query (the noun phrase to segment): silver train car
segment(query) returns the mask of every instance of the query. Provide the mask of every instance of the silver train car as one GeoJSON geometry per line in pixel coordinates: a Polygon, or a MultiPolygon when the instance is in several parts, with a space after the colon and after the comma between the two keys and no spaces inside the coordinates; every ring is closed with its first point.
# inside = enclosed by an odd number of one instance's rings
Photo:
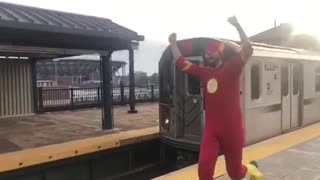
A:
{"type": "MultiPolygon", "coordinates": [[[[250,60],[246,65],[242,72],[240,89],[241,99],[241,108],[244,122],[246,145],[253,144],[300,128],[320,121],[320,53],[297,49],[253,43],[254,49],[254,53],[250,60]]],[[[194,152],[198,152],[204,125],[204,112],[211,109],[206,109],[203,99],[202,88],[200,82],[193,77],[180,71],[176,66],[169,48],[167,48],[164,52],[159,62],[159,80],[160,88],[159,117],[160,135],[163,142],[171,147],[194,152]]],[[[201,49],[201,45],[200,41],[207,41],[211,39],[207,38],[194,38],[177,42],[181,49],[184,41],[188,41],[193,43],[192,49],[201,49]]],[[[205,65],[204,59],[200,52],[198,55],[184,56],[189,60],[196,64],[205,65]]],[[[227,40],[223,40],[227,43],[231,43],[239,47],[238,43],[227,40]]]]}

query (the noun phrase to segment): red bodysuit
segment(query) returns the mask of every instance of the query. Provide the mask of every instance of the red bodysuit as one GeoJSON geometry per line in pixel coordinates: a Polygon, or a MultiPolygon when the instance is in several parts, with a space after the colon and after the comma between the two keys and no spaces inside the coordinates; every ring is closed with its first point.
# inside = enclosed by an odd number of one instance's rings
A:
{"type": "Polygon", "coordinates": [[[233,58],[226,61],[220,68],[216,69],[195,65],[181,57],[177,61],[177,65],[181,70],[198,78],[201,82],[204,90],[205,98],[205,118],[206,116],[204,132],[200,147],[199,166],[199,174],[200,180],[213,180],[214,170],[217,157],[221,149],[224,153],[226,161],[227,172],[232,179],[239,180],[245,176],[247,169],[242,163],[242,150],[244,143],[244,131],[240,105],[240,76],[244,64],[238,52],[233,58]]]}

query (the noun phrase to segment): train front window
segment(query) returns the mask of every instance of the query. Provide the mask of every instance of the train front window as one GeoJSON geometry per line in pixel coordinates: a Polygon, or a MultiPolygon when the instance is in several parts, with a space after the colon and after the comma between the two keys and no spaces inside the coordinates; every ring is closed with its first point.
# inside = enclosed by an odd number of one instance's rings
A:
{"type": "MultiPolygon", "coordinates": [[[[196,77],[189,75],[187,75],[187,86],[188,94],[193,95],[199,95],[200,93],[200,82],[196,77]]],[[[198,61],[193,61],[191,60],[192,63],[199,65],[201,63],[198,61]]]]}
{"type": "Polygon", "coordinates": [[[200,84],[199,80],[192,76],[188,75],[188,93],[191,95],[196,95],[200,94],[200,86],[199,82],[200,84]]]}

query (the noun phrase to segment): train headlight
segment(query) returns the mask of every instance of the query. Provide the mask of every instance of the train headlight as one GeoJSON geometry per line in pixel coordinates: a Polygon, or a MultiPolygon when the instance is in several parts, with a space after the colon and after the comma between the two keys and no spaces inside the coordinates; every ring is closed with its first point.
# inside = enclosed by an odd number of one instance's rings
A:
{"type": "Polygon", "coordinates": [[[170,108],[166,105],[160,104],[159,109],[159,114],[160,126],[162,130],[169,131],[170,123],[170,108]]]}

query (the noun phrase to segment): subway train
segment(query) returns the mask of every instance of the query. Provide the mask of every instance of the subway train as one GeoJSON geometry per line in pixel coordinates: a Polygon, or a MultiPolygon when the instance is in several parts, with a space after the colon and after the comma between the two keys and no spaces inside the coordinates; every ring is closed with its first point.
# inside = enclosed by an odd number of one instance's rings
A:
{"type": "MultiPolygon", "coordinates": [[[[252,43],[254,50],[253,56],[245,66],[240,77],[240,95],[241,108],[245,130],[245,146],[250,145],[289,132],[320,121],[320,53],[306,50],[276,46],[260,43],[252,43]]],[[[159,70],[159,89],[160,93],[159,106],[159,116],[160,136],[162,141],[165,145],[182,151],[199,152],[199,148],[205,122],[205,110],[211,111],[206,108],[200,82],[196,78],[181,71],[176,66],[169,46],[163,53],[158,64],[159,70]]],[[[206,66],[204,59],[204,50],[208,43],[215,41],[223,41],[227,50],[224,55],[228,56],[235,52],[233,47],[239,47],[239,42],[224,39],[202,38],[192,38],[178,41],[178,45],[184,57],[188,60],[199,65],[206,66]]]]}

